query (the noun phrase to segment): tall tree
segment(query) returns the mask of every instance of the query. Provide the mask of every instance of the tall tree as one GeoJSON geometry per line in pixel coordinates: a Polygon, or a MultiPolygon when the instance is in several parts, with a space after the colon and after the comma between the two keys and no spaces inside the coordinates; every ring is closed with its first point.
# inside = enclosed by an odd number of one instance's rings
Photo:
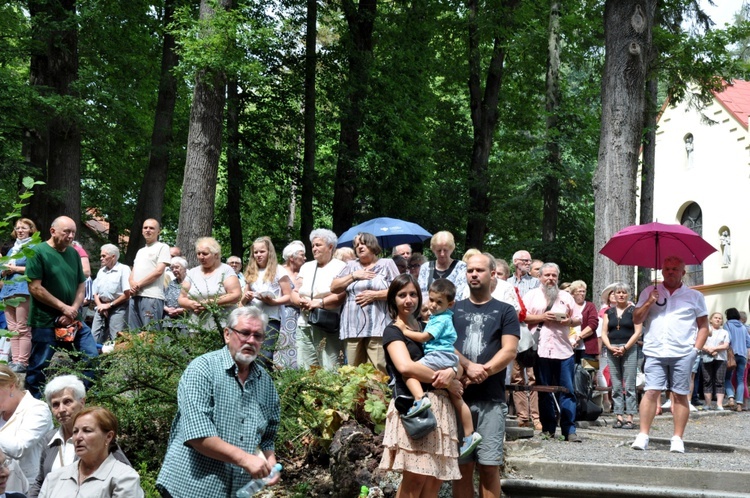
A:
{"type": "Polygon", "coordinates": [[[356,187],[357,168],[361,157],[360,140],[361,127],[364,121],[364,106],[368,93],[373,51],[373,33],[377,7],[377,0],[359,0],[357,5],[353,0],[342,0],[343,13],[349,29],[346,34],[347,50],[347,61],[346,96],[341,112],[341,120],[333,205],[333,230],[337,233],[341,233],[353,225],[355,207],[357,198],[356,187]]]}
{"type": "Polygon", "coordinates": [[[307,0],[306,16],[304,98],[304,131],[303,162],[301,184],[300,239],[304,242],[307,249],[308,257],[312,256],[308,235],[314,229],[313,200],[315,180],[316,146],[316,78],[317,56],[317,0],[307,0]]]}
{"type": "Polygon", "coordinates": [[[231,78],[227,84],[227,149],[226,156],[227,178],[227,222],[229,230],[231,250],[232,255],[236,255],[242,259],[244,255],[244,239],[242,231],[241,197],[242,175],[239,154],[240,132],[239,115],[242,105],[240,101],[239,84],[236,78],[231,78]]]}
{"type": "Polygon", "coordinates": [[[35,47],[31,59],[30,83],[42,94],[52,97],[56,110],[47,115],[47,121],[37,129],[28,131],[25,153],[31,165],[38,170],[37,178],[47,183],[31,200],[27,210],[38,222],[44,231],[54,218],[61,215],[67,215],[78,221],[81,214],[81,136],[74,83],[78,77],[78,36],[75,0],[29,0],[29,6],[32,28],[32,37],[35,47]]]}
{"type": "MultiPolygon", "coordinates": [[[[605,65],[602,81],[602,113],[598,163],[593,182],[595,197],[595,227],[594,248],[601,248],[615,232],[634,223],[636,202],[636,176],[644,121],[645,97],[645,84],[651,46],[656,0],[607,0],[605,4],[604,24],[605,28],[605,65]]],[[[633,274],[624,267],[620,267],[594,250],[594,295],[613,281],[624,281],[633,286],[633,274]]]]}
{"type": "Polygon", "coordinates": [[[554,242],[557,234],[558,216],[560,200],[560,184],[563,173],[563,168],[560,143],[559,117],[558,115],[561,96],[559,79],[560,65],[560,14],[561,2],[557,0],[551,0],[549,14],[547,71],[546,76],[546,125],[547,173],[544,180],[543,195],[542,240],[546,243],[554,242]]]}
{"type": "Polygon", "coordinates": [[[162,221],[163,208],[173,136],[173,127],[178,81],[173,72],[180,60],[176,50],[175,38],[169,28],[174,19],[175,8],[178,0],[165,0],[163,20],[162,49],[162,57],[158,92],[148,165],[141,186],[129,235],[129,241],[125,258],[127,264],[132,264],[138,251],[144,244],[141,227],[145,219],[152,218],[162,221]]]}
{"type": "Polygon", "coordinates": [[[483,248],[487,227],[487,222],[490,212],[488,163],[498,119],[498,100],[503,77],[503,66],[506,53],[505,45],[508,39],[507,19],[512,19],[512,12],[518,4],[518,0],[499,0],[497,12],[479,13],[481,3],[477,0],[468,0],[469,77],[468,84],[470,99],[471,120],[473,128],[473,142],[469,172],[469,194],[470,202],[466,233],[466,247],[483,248]],[[492,54],[488,64],[483,89],[481,84],[482,62],[480,50],[481,40],[480,20],[485,17],[490,17],[496,21],[490,24],[493,35],[492,54]]]}
{"type": "MultiPolygon", "coordinates": [[[[194,243],[199,237],[211,234],[214,217],[216,187],[222,143],[223,117],[225,101],[225,74],[221,68],[211,67],[202,67],[197,71],[192,105],[191,109],[182,197],[179,220],[177,242],[188,262],[192,264],[196,263],[194,243]]],[[[232,0],[220,0],[216,3],[210,0],[201,0],[199,20],[204,38],[223,37],[223,33],[217,35],[211,22],[217,15],[214,5],[225,11],[229,10],[232,4],[232,0]]]]}

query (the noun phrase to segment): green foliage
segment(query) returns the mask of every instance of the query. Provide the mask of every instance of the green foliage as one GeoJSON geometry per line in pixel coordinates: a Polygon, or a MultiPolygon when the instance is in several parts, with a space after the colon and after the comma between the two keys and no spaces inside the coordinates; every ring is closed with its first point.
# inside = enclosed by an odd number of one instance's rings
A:
{"type": "Polygon", "coordinates": [[[277,439],[277,453],[286,458],[305,457],[326,452],[336,431],[346,420],[354,420],[378,432],[383,430],[390,393],[385,376],[368,363],[357,367],[345,366],[340,368],[337,373],[314,367],[308,371],[300,370],[283,370],[275,374],[277,387],[281,400],[281,422],[277,439]]]}

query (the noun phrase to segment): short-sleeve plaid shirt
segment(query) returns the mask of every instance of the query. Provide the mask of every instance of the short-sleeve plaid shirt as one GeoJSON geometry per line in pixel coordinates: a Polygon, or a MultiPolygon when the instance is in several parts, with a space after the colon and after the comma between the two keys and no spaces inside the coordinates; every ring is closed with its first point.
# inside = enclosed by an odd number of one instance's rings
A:
{"type": "Polygon", "coordinates": [[[242,468],[204,456],[186,444],[190,440],[215,436],[253,455],[258,450],[274,450],[274,439],[279,425],[280,411],[279,398],[270,376],[255,361],[252,366],[244,386],[236,375],[237,367],[226,346],[220,350],[202,355],[191,362],[181,377],[178,389],[178,411],[172,426],[168,448],[157,482],[158,486],[165,488],[173,498],[234,496],[251,478],[242,468]]]}

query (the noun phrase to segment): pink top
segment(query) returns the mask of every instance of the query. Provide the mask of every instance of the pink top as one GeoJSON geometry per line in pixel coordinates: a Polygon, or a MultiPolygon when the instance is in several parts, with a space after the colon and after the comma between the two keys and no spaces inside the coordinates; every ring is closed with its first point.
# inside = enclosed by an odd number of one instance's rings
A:
{"type": "MultiPolygon", "coordinates": [[[[538,350],[539,357],[553,359],[567,359],[573,355],[573,348],[569,340],[570,326],[553,321],[544,321],[539,331],[538,350]]],[[[528,292],[522,299],[527,309],[527,313],[533,315],[541,315],[545,313],[548,304],[541,286],[528,292]]],[[[581,318],[580,312],[576,311],[575,301],[568,292],[560,290],[557,298],[550,311],[566,313],[567,317],[581,318]]]]}

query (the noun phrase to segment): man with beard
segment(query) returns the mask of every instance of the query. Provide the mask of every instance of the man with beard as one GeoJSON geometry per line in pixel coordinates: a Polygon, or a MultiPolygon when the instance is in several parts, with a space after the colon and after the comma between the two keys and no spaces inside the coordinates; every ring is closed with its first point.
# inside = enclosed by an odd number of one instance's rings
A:
{"type": "MultiPolygon", "coordinates": [[[[478,468],[480,488],[480,496],[500,498],[501,494],[499,466],[503,464],[503,445],[507,407],[505,400],[505,368],[515,358],[519,335],[519,323],[517,313],[513,306],[494,299],[491,295],[491,282],[495,279],[496,261],[491,255],[484,253],[470,257],[467,263],[467,284],[470,290],[469,298],[455,303],[453,321],[457,333],[456,348],[464,374],[462,381],[465,386],[463,397],[471,411],[476,431],[483,437],[475,452],[459,460],[462,479],[453,483],[453,496],[457,498],[474,496],[473,484],[474,468],[478,468]]],[[[464,436],[459,433],[459,441],[464,436]]]]}
{"type": "Polygon", "coordinates": [[[574,390],[574,374],[575,364],[574,351],[569,336],[570,328],[581,324],[581,316],[576,311],[575,301],[569,293],[558,289],[559,267],[554,263],[545,263],[540,270],[541,286],[527,293],[523,299],[527,309],[526,322],[532,330],[535,329],[539,332],[537,370],[537,384],[543,386],[558,386],[566,388],[568,392],[562,393],[539,393],[540,419],[543,433],[554,438],[557,423],[554,395],[558,398],[560,413],[560,427],[565,440],[572,442],[581,442],[575,428],[576,401],[574,390]]]}
{"type": "MultiPolygon", "coordinates": [[[[229,315],[224,334],[226,347],[200,356],[190,363],[181,378],[178,389],[178,411],[172,426],[167,452],[157,480],[157,487],[164,498],[235,496],[238,490],[252,479],[267,477],[276,463],[274,440],[279,425],[280,415],[279,397],[267,372],[255,361],[264,341],[268,318],[258,307],[250,306],[236,309],[229,315]]],[[[274,484],[279,480],[277,475],[269,484],[274,484]]]]}

